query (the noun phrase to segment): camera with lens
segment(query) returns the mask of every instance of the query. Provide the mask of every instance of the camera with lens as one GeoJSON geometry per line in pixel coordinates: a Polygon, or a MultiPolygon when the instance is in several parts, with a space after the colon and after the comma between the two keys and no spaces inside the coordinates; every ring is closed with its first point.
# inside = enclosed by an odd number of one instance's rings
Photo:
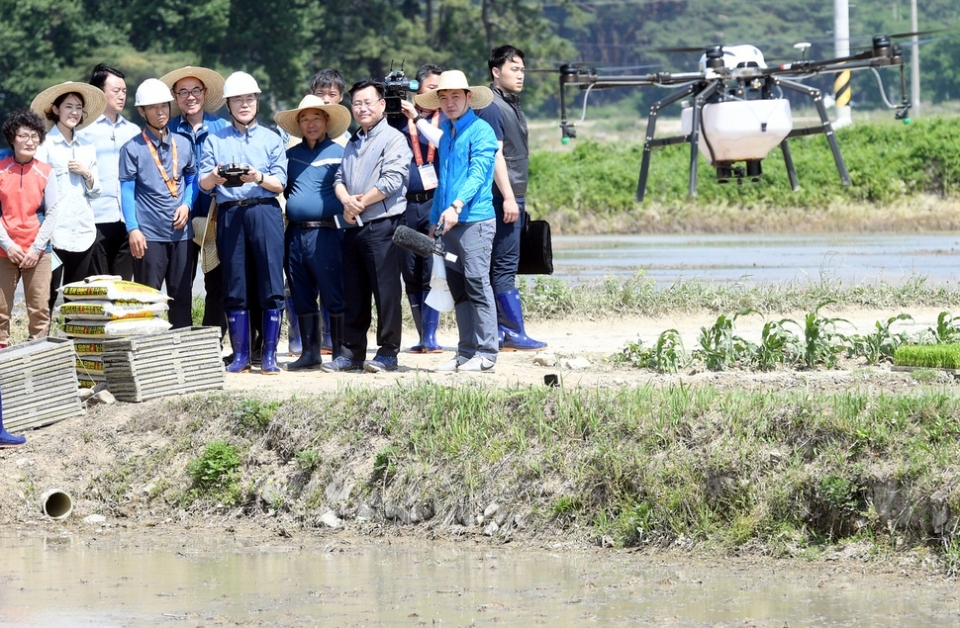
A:
{"type": "Polygon", "coordinates": [[[402,110],[401,101],[405,99],[408,92],[412,91],[416,92],[419,88],[419,83],[416,79],[411,80],[407,78],[402,70],[393,70],[384,78],[384,88],[385,110],[387,116],[398,116],[402,114],[402,110]]]}
{"type": "Polygon", "coordinates": [[[223,185],[226,187],[239,187],[245,184],[239,177],[249,172],[249,166],[245,164],[230,163],[221,166],[219,169],[219,175],[227,180],[223,185]]]}

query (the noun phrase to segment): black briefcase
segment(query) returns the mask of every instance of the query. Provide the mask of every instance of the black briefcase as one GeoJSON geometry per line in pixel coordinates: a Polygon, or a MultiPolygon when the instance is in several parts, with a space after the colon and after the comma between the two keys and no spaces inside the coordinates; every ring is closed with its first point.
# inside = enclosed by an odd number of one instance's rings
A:
{"type": "Polygon", "coordinates": [[[518,274],[530,275],[539,274],[551,275],[554,271],[550,225],[546,220],[531,220],[529,214],[524,210],[523,219],[523,225],[521,229],[518,274]]]}

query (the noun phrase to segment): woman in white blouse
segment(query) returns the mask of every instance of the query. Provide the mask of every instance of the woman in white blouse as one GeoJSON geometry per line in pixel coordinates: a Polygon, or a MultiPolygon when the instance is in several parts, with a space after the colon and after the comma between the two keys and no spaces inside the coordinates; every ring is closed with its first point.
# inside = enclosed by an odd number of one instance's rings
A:
{"type": "Polygon", "coordinates": [[[46,139],[36,154],[36,159],[52,165],[57,179],[59,198],[57,222],[51,237],[54,255],[51,287],[50,310],[52,314],[62,280],[64,284],[83,280],[88,275],[96,234],[95,220],[90,200],[99,196],[100,191],[95,148],[90,142],[77,136],[77,132],[98,118],[105,108],[105,96],[101,90],[85,83],[66,82],[46,89],[33,99],[31,108],[44,118],[49,129],[46,139]]]}

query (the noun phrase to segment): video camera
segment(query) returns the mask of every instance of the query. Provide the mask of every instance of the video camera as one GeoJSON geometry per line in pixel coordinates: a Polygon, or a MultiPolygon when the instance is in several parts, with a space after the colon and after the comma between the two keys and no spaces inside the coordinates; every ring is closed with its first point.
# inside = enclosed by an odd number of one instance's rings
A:
{"type": "Polygon", "coordinates": [[[384,88],[385,112],[387,116],[398,116],[402,114],[401,101],[406,98],[407,92],[412,91],[416,92],[419,88],[419,84],[417,80],[411,80],[406,78],[402,69],[400,70],[393,70],[384,78],[384,88]]]}

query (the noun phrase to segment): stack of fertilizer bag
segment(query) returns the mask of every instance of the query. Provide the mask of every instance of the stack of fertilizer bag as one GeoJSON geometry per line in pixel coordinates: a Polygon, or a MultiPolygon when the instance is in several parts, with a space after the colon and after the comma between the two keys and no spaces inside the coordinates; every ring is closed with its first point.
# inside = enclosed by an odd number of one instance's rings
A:
{"type": "Polygon", "coordinates": [[[171,324],[161,317],[168,309],[168,296],[151,287],[123,280],[116,276],[91,276],[82,281],[65,285],[61,289],[64,299],[60,312],[66,321],[62,329],[67,336],[74,339],[74,347],[77,354],[77,372],[79,387],[91,388],[106,380],[103,362],[103,343],[108,340],[161,333],[170,329],[171,324]]]}

